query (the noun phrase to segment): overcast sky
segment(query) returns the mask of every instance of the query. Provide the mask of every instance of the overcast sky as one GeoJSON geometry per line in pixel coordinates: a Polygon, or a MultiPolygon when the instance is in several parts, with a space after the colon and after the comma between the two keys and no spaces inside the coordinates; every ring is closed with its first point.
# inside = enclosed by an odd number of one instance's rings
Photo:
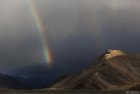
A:
{"type": "MultiPolygon", "coordinates": [[[[90,64],[96,57],[102,54],[105,50],[110,49],[120,49],[132,53],[140,53],[140,46],[139,42],[140,38],[140,1],[138,0],[33,0],[40,15],[43,21],[46,31],[46,37],[50,48],[51,48],[53,55],[53,66],[62,68],[64,70],[68,66],[67,70],[74,69],[74,70],[82,68],[86,65],[90,64]]],[[[20,69],[37,64],[42,64],[41,60],[42,56],[39,36],[37,32],[36,26],[33,20],[33,18],[26,0],[0,0],[0,71],[9,73],[11,70],[20,69]]]]}

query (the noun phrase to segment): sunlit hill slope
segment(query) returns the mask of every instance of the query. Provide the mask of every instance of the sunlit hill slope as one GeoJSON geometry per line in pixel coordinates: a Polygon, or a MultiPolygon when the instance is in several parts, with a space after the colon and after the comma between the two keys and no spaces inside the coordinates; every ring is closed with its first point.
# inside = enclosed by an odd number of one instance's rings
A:
{"type": "Polygon", "coordinates": [[[77,89],[91,90],[89,89],[98,90],[103,90],[108,91],[121,90],[136,89],[140,89],[139,87],[140,85],[140,55],[138,54],[128,54],[118,50],[108,50],[89,67],[88,68],[83,70],[80,72],[66,77],[57,82],[48,88],[48,90],[73,90],[77,89]]]}

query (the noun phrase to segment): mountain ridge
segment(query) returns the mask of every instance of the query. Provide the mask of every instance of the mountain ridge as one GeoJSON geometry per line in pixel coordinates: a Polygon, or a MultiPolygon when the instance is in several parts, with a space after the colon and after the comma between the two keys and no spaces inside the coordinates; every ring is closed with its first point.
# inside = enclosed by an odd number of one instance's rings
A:
{"type": "Polygon", "coordinates": [[[125,90],[133,88],[137,88],[140,84],[140,55],[138,54],[128,54],[122,51],[118,50],[108,50],[100,57],[92,64],[91,64],[89,68],[85,69],[80,72],[66,77],[59,81],[53,85],[47,88],[49,90],[64,90],[71,89],[69,90],[82,89],[86,89],[103,90],[108,91],[121,90],[125,90]]]}
{"type": "Polygon", "coordinates": [[[14,77],[12,76],[0,73],[0,88],[4,88],[13,89],[28,89],[28,87],[23,83],[14,77]]]}

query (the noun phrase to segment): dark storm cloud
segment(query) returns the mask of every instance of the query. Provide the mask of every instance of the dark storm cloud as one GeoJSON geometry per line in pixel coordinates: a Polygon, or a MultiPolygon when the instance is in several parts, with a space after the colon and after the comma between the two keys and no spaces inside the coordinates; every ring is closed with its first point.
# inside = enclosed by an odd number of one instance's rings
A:
{"type": "MultiPolygon", "coordinates": [[[[139,48],[140,46],[138,41],[139,41],[140,30],[139,25],[140,21],[139,19],[140,15],[139,8],[139,1],[125,0],[119,0],[115,1],[109,0],[103,1],[105,0],[83,0],[77,1],[69,0],[63,1],[65,0],[59,0],[61,1],[57,1],[57,3],[53,3],[53,7],[49,9],[52,10],[52,11],[44,16],[47,31],[48,33],[51,37],[49,38],[52,44],[52,48],[54,49],[55,60],[58,65],[62,66],[62,63],[69,64],[75,66],[74,63],[79,63],[79,67],[82,62],[84,62],[89,63],[88,58],[89,60],[94,59],[94,58],[108,49],[120,49],[129,52],[137,53],[140,51],[139,48]],[[89,39],[92,41],[84,41],[87,40],[89,39]],[[45,17],[48,18],[50,19],[45,19],[45,17]],[[85,54],[88,53],[89,55],[85,54]]],[[[45,10],[41,12],[45,13],[45,10]]]]}
{"type": "MultiPolygon", "coordinates": [[[[92,62],[95,58],[106,50],[111,48],[112,49],[121,49],[125,51],[132,52],[140,52],[139,38],[140,34],[140,11],[139,13],[140,4],[138,0],[34,0],[35,5],[42,19],[45,26],[48,42],[53,54],[53,61],[54,66],[60,67],[63,69],[68,66],[70,67],[66,70],[71,70],[69,69],[77,70],[87,65],[92,62]]],[[[36,27],[33,20],[29,7],[25,0],[12,0],[8,1],[1,0],[0,3],[1,8],[0,9],[0,59],[1,70],[7,70],[7,68],[15,69],[32,65],[39,63],[41,64],[41,46],[39,38],[36,27]]]]}

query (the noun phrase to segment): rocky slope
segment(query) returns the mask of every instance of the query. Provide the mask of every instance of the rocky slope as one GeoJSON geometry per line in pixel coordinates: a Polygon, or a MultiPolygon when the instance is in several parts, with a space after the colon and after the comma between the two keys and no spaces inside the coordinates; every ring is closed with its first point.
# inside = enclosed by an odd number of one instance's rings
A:
{"type": "Polygon", "coordinates": [[[84,89],[103,90],[108,91],[121,90],[136,89],[140,89],[140,55],[138,54],[133,55],[131,54],[127,54],[121,51],[117,50],[108,50],[97,60],[88,68],[84,70],[83,70],[77,74],[75,74],[68,76],[61,80],[56,83],[48,88],[48,90],[63,90],[70,89],[68,90],[80,89],[84,89]]]}

